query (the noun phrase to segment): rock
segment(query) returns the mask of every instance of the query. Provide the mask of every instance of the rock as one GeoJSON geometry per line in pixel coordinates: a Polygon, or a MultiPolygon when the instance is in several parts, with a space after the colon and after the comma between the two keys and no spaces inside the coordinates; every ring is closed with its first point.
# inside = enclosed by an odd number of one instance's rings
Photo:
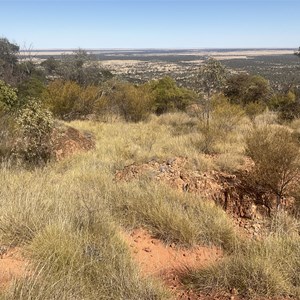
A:
{"type": "Polygon", "coordinates": [[[67,126],[58,123],[51,134],[51,138],[53,146],[53,154],[55,159],[59,161],[79,151],[87,151],[93,149],[95,146],[95,142],[93,136],[89,133],[85,132],[81,132],[73,127],[67,126]]]}
{"type": "Polygon", "coordinates": [[[144,247],[146,248],[143,248],[143,251],[150,253],[151,251],[152,250],[148,247],[144,247]]]}

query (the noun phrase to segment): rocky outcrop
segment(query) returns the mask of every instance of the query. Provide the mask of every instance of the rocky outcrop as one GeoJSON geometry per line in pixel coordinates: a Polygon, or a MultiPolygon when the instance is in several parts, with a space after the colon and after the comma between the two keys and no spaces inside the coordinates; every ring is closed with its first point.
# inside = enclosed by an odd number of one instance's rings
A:
{"type": "Polygon", "coordinates": [[[188,158],[182,157],[175,157],[162,162],[156,160],[152,160],[146,163],[138,165],[134,164],[128,166],[123,169],[116,172],[115,177],[116,181],[127,181],[144,177],[163,182],[180,191],[185,192],[189,192],[197,194],[202,198],[211,199],[221,206],[227,212],[236,217],[241,218],[253,219],[262,215],[268,215],[273,207],[272,196],[265,191],[251,184],[247,176],[247,172],[242,172],[235,174],[230,174],[222,172],[213,171],[202,173],[195,171],[190,171],[187,167],[188,158]]]}
{"type": "Polygon", "coordinates": [[[90,133],[80,131],[72,127],[64,125],[60,125],[55,127],[53,131],[51,136],[53,148],[53,153],[54,159],[58,161],[63,159],[79,151],[87,151],[93,149],[95,146],[95,141],[93,137],[90,133]]]}

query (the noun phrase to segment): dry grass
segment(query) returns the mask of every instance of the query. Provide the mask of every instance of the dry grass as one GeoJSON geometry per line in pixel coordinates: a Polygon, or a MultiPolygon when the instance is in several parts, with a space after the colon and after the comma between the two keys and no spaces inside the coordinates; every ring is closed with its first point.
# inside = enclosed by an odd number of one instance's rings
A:
{"type": "MultiPolygon", "coordinates": [[[[29,171],[16,167],[2,165],[0,169],[0,178],[3,187],[0,200],[0,242],[12,245],[24,245],[26,255],[32,262],[32,274],[27,278],[17,281],[10,290],[1,296],[5,299],[52,299],[56,297],[67,299],[88,299],[168,299],[168,293],[158,284],[149,279],[142,279],[130,258],[126,247],[119,235],[119,226],[134,227],[145,227],[166,242],[175,242],[183,246],[202,244],[221,246],[228,250],[233,248],[236,241],[234,229],[223,211],[212,203],[197,198],[191,195],[178,193],[165,186],[157,184],[146,178],[138,182],[120,183],[116,184],[114,180],[115,170],[134,162],[143,162],[154,157],[161,159],[177,156],[186,156],[199,161],[204,159],[194,146],[192,132],[188,133],[179,129],[180,125],[175,114],[172,122],[151,119],[147,122],[134,124],[117,121],[112,123],[80,122],[71,122],[73,127],[94,132],[97,141],[96,149],[87,153],[80,153],[57,163],[53,163],[43,168],[29,171]]],[[[207,158],[206,169],[213,165],[207,158]]],[[[188,117],[180,115],[179,119],[188,117]]]]}
{"type": "MultiPolygon", "coordinates": [[[[76,128],[93,132],[96,138],[96,149],[87,153],[80,153],[57,163],[49,164],[46,168],[29,171],[7,165],[0,168],[1,191],[0,204],[0,240],[4,243],[23,246],[26,250],[25,254],[32,262],[31,276],[18,281],[6,292],[0,296],[5,299],[166,299],[170,296],[158,283],[149,278],[142,278],[131,259],[127,247],[119,235],[120,225],[128,228],[144,227],[166,242],[173,242],[186,247],[197,244],[219,246],[234,254],[217,266],[191,274],[189,281],[195,288],[207,290],[215,286],[221,289],[235,286],[242,293],[251,294],[275,295],[280,288],[283,294],[297,295],[299,264],[298,240],[277,235],[262,242],[241,246],[231,221],[222,210],[213,203],[187,193],[179,193],[164,185],[155,183],[148,176],[138,181],[116,183],[114,179],[115,171],[133,163],[144,162],[153,158],[166,159],[176,156],[188,156],[191,169],[205,171],[213,169],[235,170],[241,162],[244,149],[243,137],[253,124],[244,117],[231,133],[225,136],[214,145],[220,154],[216,160],[199,152],[202,135],[195,119],[181,113],[149,118],[146,122],[126,123],[116,119],[112,122],[100,123],[89,121],[77,121],[70,124],[76,128]],[[267,280],[263,288],[257,284],[263,280],[267,280]],[[288,259],[293,263],[284,271],[288,259]],[[251,274],[256,274],[259,279],[254,281],[251,274]],[[280,263],[274,264],[274,259],[280,263]]],[[[274,221],[273,228],[283,229],[274,221]]]]}
{"type": "Polygon", "coordinates": [[[229,291],[233,289],[237,290],[238,294],[248,299],[256,299],[260,297],[268,297],[272,298],[290,296],[294,299],[300,299],[300,279],[299,275],[300,269],[300,240],[298,235],[273,235],[262,241],[252,241],[237,247],[232,255],[224,259],[219,263],[201,270],[191,270],[189,274],[183,281],[189,286],[200,291],[212,292],[217,290],[222,291],[229,291]]]}
{"type": "Polygon", "coordinates": [[[119,234],[119,230],[117,225],[110,215],[105,196],[108,190],[101,192],[102,186],[97,187],[96,182],[99,178],[94,176],[93,171],[84,173],[80,166],[76,169],[66,169],[62,172],[63,164],[32,172],[2,169],[0,174],[2,183],[7,187],[6,193],[1,199],[1,217],[0,221],[1,235],[1,241],[17,245],[22,244],[26,250],[25,254],[32,262],[33,275],[28,278],[17,281],[13,287],[4,295],[4,299],[52,299],[56,295],[61,299],[112,299],[164,299],[169,296],[160,286],[149,279],[145,280],[141,278],[129,255],[127,248],[119,234]]]}

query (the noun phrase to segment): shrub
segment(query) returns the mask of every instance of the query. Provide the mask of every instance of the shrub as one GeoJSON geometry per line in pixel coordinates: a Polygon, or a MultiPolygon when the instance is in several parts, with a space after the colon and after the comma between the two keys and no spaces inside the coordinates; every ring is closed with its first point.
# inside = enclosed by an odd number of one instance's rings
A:
{"type": "Polygon", "coordinates": [[[277,207],[279,207],[281,200],[281,198],[287,194],[287,189],[299,172],[299,148],[289,129],[279,126],[265,126],[260,128],[256,128],[246,139],[246,152],[253,160],[255,164],[252,175],[257,183],[273,192],[277,197],[277,207]]]}
{"type": "Polygon", "coordinates": [[[215,95],[211,102],[210,122],[208,124],[205,117],[200,119],[199,126],[199,131],[203,134],[203,139],[199,146],[200,146],[200,150],[207,154],[211,153],[216,152],[216,144],[221,141],[225,141],[229,134],[236,129],[243,119],[245,114],[242,108],[238,105],[234,104],[230,104],[224,96],[220,95],[215,95]]]}
{"type": "Polygon", "coordinates": [[[122,82],[116,81],[112,81],[106,84],[104,92],[105,96],[98,100],[96,104],[96,111],[97,115],[104,113],[109,114],[114,114],[119,115],[127,121],[137,122],[143,120],[148,117],[152,110],[153,104],[153,98],[147,85],[136,86],[129,83],[122,82]]]}
{"type": "Polygon", "coordinates": [[[31,97],[24,106],[17,112],[15,121],[17,125],[17,140],[13,152],[15,157],[30,164],[34,164],[34,165],[47,162],[50,158],[52,150],[51,145],[51,134],[53,127],[53,121],[52,114],[48,110],[44,109],[40,101],[31,97]]]}
{"type": "Polygon", "coordinates": [[[13,115],[19,106],[19,102],[17,96],[17,90],[8,85],[4,82],[0,80],[0,137],[1,141],[0,150],[0,155],[1,159],[6,159],[10,156],[14,141],[15,137],[15,124],[13,115]]]}
{"type": "Polygon", "coordinates": [[[165,77],[161,79],[156,81],[149,82],[150,89],[154,98],[154,111],[158,114],[162,114],[167,112],[171,112],[175,110],[185,110],[188,105],[195,101],[196,95],[191,91],[187,89],[178,87],[175,81],[170,77],[165,77]]]}
{"type": "Polygon", "coordinates": [[[224,94],[229,98],[232,103],[246,105],[252,102],[266,102],[269,97],[270,93],[270,86],[268,81],[264,78],[260,76],[254,75],[256,76],[245,74],[235,74],[228,78],[226,87],[224,90],[224,94]]]}
{"type": "Polygon", "coordinates": [[[146,86],[139,86],[137,87],[129,84],[121,85],[115,96],[115,100],[119,109],[119,111],[126,121],[132,121],[136,122],[144,119],[150,114],[153,104],[153,98],[149,91],[149,88],[146,86]]]}
{"type": "Polygon", "coordinates": [[[75,82],[71,81],[66,81],[56,80],[48,85],[48,86],[42,97],[45,103],[56,117],[63,119],[73,119],[86,116],[93,113],[95,102],[99,99],[101,90],[100,88],[93,85],[82,87],[75,82]]]}
{"type": "Polygon", "coordinates": [[[82,49],[77,49],[79,50],[75,51],[70,55],[66,55],[62,56],[61,60],[57,66],[53,65],[53,61],[49,63],[52,65],[51,67],[55,73],[59,75],[62,80],[67,81],[73,81],[82,86],[94,85],[98,85],[107,80],[113,77],[112,73],[108,70],[101,66],[101,64],[94,57],[86,51],[82,49]]]}
{"type": "Polygon", "coordinates": [[[0,109],[3,110],[10,111],[17,107],[18,103],[17,90],[13,88],[9,85],[7,85],[4,81],[0,80],[0,109]]]}
{"type": "Polygon", "coordinates": [[[43,96],[44,101],[54,115],[55,116],[63,119],[72,113],[74,104],[78,99],[80,94],[81,88],[77,83],[69,81],[65,82],[57,80],[49,84],[43,96]]]}
{"type": "Polygon", "coordinates": [[[262,102],[250,102],[244,106],[244,109],[246,113],[251,119],[252,120],[258,115],[263,113],[265,110],[267,106],[262,102]]]}
{"type": "Polygon", "coordinates": [[[45,79],[42,77],[35,74],[25,80],[19,85],[18,86],[18,97],[21,99],[28,98],[26,97],[31,97],[40,98],[45,88],[45,79]]]}

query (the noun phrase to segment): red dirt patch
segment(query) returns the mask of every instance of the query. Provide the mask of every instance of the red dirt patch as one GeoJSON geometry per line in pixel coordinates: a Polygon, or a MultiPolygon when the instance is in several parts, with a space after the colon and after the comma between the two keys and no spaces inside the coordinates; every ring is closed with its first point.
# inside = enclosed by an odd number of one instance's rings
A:
{"type": "Polygon", "coordinates": [[[128,244],[130,248],[132,256],[139,266],[141,271],[142,275],[156,277],[163,280],[164,284],[176,295],[175,299],[210,299],[208,298],[200,298],[191,291],[183,291],[179,279],[179,275],[183,273],[186,268],[201,268],[216,261],[222,257],[222,250],[215,247],[202,247],[198,246],[191,249],[183,249],[177,248],[175,244],[166,245],[159,240],[153,237],[144,229],[137,229],[129,233],[123,233],[123,237],[128,244]]]}
{"type": "Polygon", "coordinates": [[[62,125],[58,125],[53,131],[52,135],[53,149],[53,153],[56,160],[61,160],[79,151],[87,151],[92,149],[95,147],[95,143],[94,139],[91,134],[86,132],[81,132],[73,127],[62,125]]]}
{"type": "Polygon", "coordinates": [[[28,262],[22,257],[20,248],[15,248],[7,251],[0,260],[0,290],[2,290],[8,287],[11,282],[16,278],[20,278],[26,275],[26,267],[28,266],[28,262]]]}

